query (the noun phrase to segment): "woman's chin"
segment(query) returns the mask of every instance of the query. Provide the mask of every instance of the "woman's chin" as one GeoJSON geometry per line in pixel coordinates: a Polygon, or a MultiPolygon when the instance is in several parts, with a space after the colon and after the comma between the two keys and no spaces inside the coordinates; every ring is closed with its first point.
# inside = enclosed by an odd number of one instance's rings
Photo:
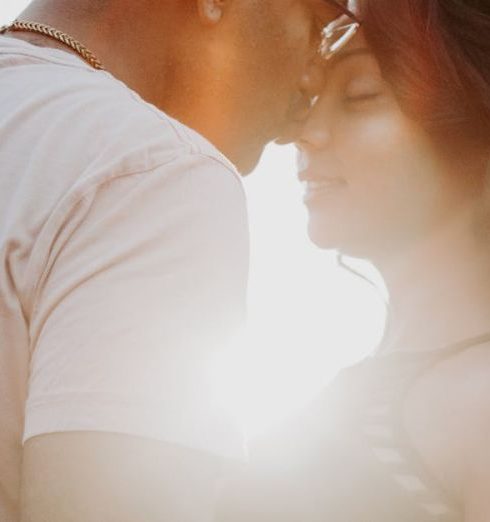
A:
{"type": "Polygon", "coordinates": [[[314,245],[323,250],[335,250],[344,255],[357,258],[370,258],[372,254],[371,250],[364,240],[355,237],[355,234],[348,234],[346,229],[342,226],[335,227],[325,226],[320,226],[312,220],[308,225],[308,236],[314,245]]]}
{"type": "Polygon", "coordinates": [[[342,244],[342,241],[338,233],[336,234],[334,230],[330,229],[329,227],[321,226],[311,221],[310,221],[308,225],[308,235],[313,244],[319,248],[325,250],[335,250],[340,248],[342,244]]]}
{"type": "Polygon", "coordinates": [[[307,230],[310,240],[319,248],[325,250],[339,250],[344,248],[349,241],[350,232],[353,227],[350,226],[350,220],[346,219],[344,215],[340,215],[329,207],[327,213],[322,205],[314,205],[310,204],[308,207],[308,217],[307,230]]]}

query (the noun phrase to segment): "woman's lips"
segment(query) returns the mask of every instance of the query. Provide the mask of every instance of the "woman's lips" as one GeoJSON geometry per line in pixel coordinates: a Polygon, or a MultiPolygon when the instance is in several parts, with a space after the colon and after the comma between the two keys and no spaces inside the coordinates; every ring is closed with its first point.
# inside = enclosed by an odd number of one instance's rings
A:
{"type": "Polygon", "coordinates": [[[305,187],[304,202],[307,203],[315,199],[327,197],[339,191],[347,186],[347,182],[342,178],[337,177],[317,176],[313,175],[310,171],[302,171],[299,177],[305,187]]]}

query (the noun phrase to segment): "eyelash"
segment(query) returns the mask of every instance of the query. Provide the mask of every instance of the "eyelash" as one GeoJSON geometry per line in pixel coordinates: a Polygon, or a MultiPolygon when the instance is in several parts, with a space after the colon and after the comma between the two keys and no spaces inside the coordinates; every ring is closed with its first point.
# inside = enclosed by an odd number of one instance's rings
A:
{"type": "Polygon", "coordinates": [[[372,93],[363,95],[353,96],[345,96],[344,101],[348,103],[352,103],[370,101],[374,100],[381,96],[381,92],[375,92],[377,93],[372,93]]]}

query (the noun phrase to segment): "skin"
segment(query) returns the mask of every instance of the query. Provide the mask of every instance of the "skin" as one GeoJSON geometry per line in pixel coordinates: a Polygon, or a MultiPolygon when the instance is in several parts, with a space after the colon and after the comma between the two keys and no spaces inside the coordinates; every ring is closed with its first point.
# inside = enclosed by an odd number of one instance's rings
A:
{"type": "MultiPolygon", "coordinates": [[[[338,14],[325,0],[167,0],[36,0],[18,18],[48,24],[69,34],[94,52],[108,71],[153,104],[201,133],[212,142],[245,173],[255,165],[265,144],[303,117],[312,97],[319,92],[323,79],[319,69],[317,52],[321,27],[338,14]]],[[[183,522],[212,520],[217,485],[224,463],[219,457],[170,444],[110,433],[77,432],[48,434],[30,439],[24,445],[21,492],[21,522],[119,522],[139,520],[183,522]]],[[[51,39],[28,33],[8,33],[9,37],[23,39],[40,46],[56,47],[71,52],[51,39]]]]}
{"type": "MultiPolygon", "coordinates": [[[[300,179],[306,183],[305,202],[308,210],[310,238],[321,248],[336,249],[343,254],[370,260],[381,272],[388,288],[390,303],[386,332],[379,351],[431,350],[490,331],[490,252],[488,239],[490,150],[462,148],[449,158],[435,147],[421,127],[405,115],[361,34],[327,66],[328,82],[298,137],[300,179]]],[[[406,428],[413,444],[429,468],[451,494],[463,504],[466,522],[481,522],[490,518],[490,459],[488,448],[490,437],[490,353],[487,344],[469,349],[439,365],[416,383],[408,396],[403,414],[406,428]]]]}
{"type": "MultiPolygon", "coordinates": [[[[41,21],[61,29],[86,45],[101,61],[108,71],[134,89],[145,99],[204,135],[238,166],[240,171],[247,173],[255,166],[265,145],[282,133],[292,120],[303,117],[311,99],[321,88],[322,77],[319,65],[318,50],[321,28],[338,15],[338,10],[325,0],[198,0],[157,2],[153,0],[134,2],[127,0],[36,0],[19,18],[41,21]]],[[[33,38],[47,45],[57,45],[50,40],[23,34],[23,38],[33,38]]]]}

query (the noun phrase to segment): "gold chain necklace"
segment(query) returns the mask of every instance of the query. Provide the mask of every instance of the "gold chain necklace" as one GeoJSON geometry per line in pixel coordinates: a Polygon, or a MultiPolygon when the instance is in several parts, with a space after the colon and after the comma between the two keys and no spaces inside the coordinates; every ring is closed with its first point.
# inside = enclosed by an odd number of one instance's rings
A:
{"type": "Polygon", "coordinates": [[[16,20],[9,25],[4,26],[0,28],[0,35],[8,31],[24,31],[42,34],[64,44],[73,50],[89,64],[89,65],[98,70],[102,70],[104,69],[101,63],[93,53],[83,45],[69,35],[48,25],[35,22],[16,20]]]}

